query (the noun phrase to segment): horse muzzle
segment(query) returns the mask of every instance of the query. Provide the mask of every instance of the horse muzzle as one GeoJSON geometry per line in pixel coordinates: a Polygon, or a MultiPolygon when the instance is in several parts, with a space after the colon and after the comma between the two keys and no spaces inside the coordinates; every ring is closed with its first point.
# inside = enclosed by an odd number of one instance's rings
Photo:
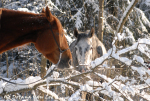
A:
{"type": "Polygon", "coordinates": [[[78,71],[79,71],[83,73],[87,71],[88,70],[90,70],[90,65],[84,64],[78,64],[80,65],[76,66],[78,71]]]}
{"type": "Polygon", "coordinates": [[[59,70],[60,69],[69,68],[72,64],[72,59],[61,59],[60,63],[58,65],[59,70]]]}

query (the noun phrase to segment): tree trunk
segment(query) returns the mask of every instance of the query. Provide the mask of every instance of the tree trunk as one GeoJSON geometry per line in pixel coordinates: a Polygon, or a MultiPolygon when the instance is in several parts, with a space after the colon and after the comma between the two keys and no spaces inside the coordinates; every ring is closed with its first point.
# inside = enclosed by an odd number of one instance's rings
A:
{"type": "MultiPolygon", "coordinates": [[[[45,67],[46,67],[47,60],[42,54],[41,58],[42,56],[41,61],[41,78],[42,78],[46,75],[46,71],[45,67]]],[[[38,92],[42,94],[40,95],[44,98],[44,93],[41,91],[38,92]]],[[[39,99],[41,100],[39,101],[44,101],[44,99],[39,99]]]]}
{"type": "Polygon", "coordinates": [[[43,78],[46,74],[46,68],[45,70],[47,60],[42,54],[41,65],[41,78],[43,78]]]}
{"type": "Polygon", "coordinates": [[[1,1],[2,3],[2,8],[4,8],[3,0],[1,1]]]}
{"type": "Polygon", "coordinates": [[[47,5],[47,0],[45,0],[45,5],[47,5]]]}
{"type": "Polygon", "coordinates": [[[7,73],[7,79],[9,76],[9,70],[8,57],[8,53],[6,52],[5,51],[6,61],[7,73]]]}
{"type": "Polygon", "coordinates": [[[113,15],[113,16],[118,17],[118,11],[116,6],[115,5],[115,0],[107,0],[107,4],[108,3],[106,7],[108,8],[108,12],[113,15]]]}
{"type": "Polygon", "coordinates": [[[101,42],[103,42],[103,30],[104,29],[103,25],[104,27],[103,22],[103,18],[104,4],[104,0],[99,0],[99,18],[98,27],[99,25],[98,32],[98,37],[101,42]]]}

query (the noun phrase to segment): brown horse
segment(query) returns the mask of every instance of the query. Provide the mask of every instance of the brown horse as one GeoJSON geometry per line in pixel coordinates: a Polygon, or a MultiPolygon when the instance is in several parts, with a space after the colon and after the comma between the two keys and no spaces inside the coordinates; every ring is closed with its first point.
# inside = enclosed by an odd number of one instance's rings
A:
{"type": "Polygon", "coordinates": [[[59,20],[53,15],[51,13],[48,7],[47,6],[45,10],[44,8],[41,14],[37,14],[19,11],[4,9],[0,9],[0,53],[2,53],[13,48],[29,43],[34,43],[35,46],[38,51],[42,53],[45,57],[55,64],[59,61],[60,52],[59,47],[62,50],[68,49],[69,50],[64,51],[61,58],[60,62],[58,66],[60,68],[68,68],[69,66],[69,64],[68,64],[72,58],[71,51],[70,53],[69,47],[66,40],[62,26],[59,20]],[[58,46],[57,44],[58,42],[58,46]]]}

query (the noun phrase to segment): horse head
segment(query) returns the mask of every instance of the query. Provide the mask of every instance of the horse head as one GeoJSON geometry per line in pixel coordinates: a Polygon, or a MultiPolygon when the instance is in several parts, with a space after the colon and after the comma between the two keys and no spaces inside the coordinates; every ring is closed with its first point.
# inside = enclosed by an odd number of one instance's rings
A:
{"type": "Polygon", "coordinates": [[[92,27],[91,31],[87,30],[86,32],[79,32],[75,27],[74,34],[74,35],[77,39],[75,47],[76,57],[77,55],[77,60],[79,65],[79,69],[80,71],[89,69],[89,64],[92,60],[92,48],[93,50],[92,42],[92,38],[94,34],[94,30],[92,27]]]}
{"type": "Polygon", "coordinates": [[[42,11],[42,13],[44,13],[49,23],[49,29],[42,33],[45,33],[46,35],[43,34],[44,38],[42,39],[45,39],[50,38],[47,40],[50,40],[45,42],[45,43],[47,46],[42,48],[46,48],[45,49],[49,47],[50,52],[45,51],[45,53],[43,53],[49,60],[55,64],[57,64],[59,60],[59,58],[61,58],[59,63],[58,68],[64,69],[62,68],[68,68],[71,63],[72,56],[70,51],[69,48],[67,41],[64,34],[65,34],[65,33],[61,24],[59,20],[53,15],[52,14],[49,9],[47,6],[45,10],[44,8],[42,11]],[[62,56],[60,57],[60,52],[63,51],[62,54],[62,56]],[[52,43],[51,44],[51,45],[48,44],[52,43]],[[47,33],[49,34],[46,34],[47,33]]]}
{"type": "Polygon", "coordinates": [[[72,56],[68,46],[67,41],[65,37],[63,28],[58,18],[51,14],[51,13],[48,7],[45,8],[47,9],[43,9],[41,14],[36,14],[27,12],[19,11],[4,9],[0,10],[0,19],[1,23],[0,36],[0,53],[2,53],[13,48],[29,43],[34,43],[37,50],[41,53],[48,59],[55,64],[57,64],[59,60],[61,61],[60,62],[58,66],[60,68],[65,68],[69,67],[69,64],[72,58],[72,56]],[[67,50],[63,52],[60,60],[60,50],[67,50]],[[11,30],[11,34],[10,32],[11,30]]]}
{"type": "Polygon", "coordinates": [[[80,71],[81,72],[85,72],[85,71],[90,69],[90,62],[95,59],[101,56],[106,53],[106,50],[104,46],[96,36],[94,32],[94,28],[93,28],[90,30],[84,31],[86,32],[82,32],[78,31],[75,27],[74,32],[74,36],[75,36],[77,40],[74,41],[70,46],[71,52],[72,50],[73,66],[74,66],[78,67],[76,69],[80,71]]]}

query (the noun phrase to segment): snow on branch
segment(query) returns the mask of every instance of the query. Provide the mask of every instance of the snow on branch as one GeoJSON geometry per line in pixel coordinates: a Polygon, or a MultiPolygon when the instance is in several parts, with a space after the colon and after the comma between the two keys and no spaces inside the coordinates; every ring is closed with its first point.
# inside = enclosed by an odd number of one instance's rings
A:
{"type": "MultiPolygon", "coordinates": [[[[33,90],[42,85],[45,85],[46,84],[46,80],[42,80],[41,77],[37,76],[36,77],[30,76],[30,77],[24,80],[23,80],[19,78],[16,80],[11,80],[11,82],[15,83],[15,84],[4,82],[6,81],[1,80],[0,83],[0,95],[5,95],[5,93],[10,94],[14,94],[20,92],[28,91],[33,90]],[[34,82],[37,81],[39,82],[34,82]]],[[[78,89],[79,85],[78,83],[74,83],[67,81],[63,78],[60,78],[56,79],[52,78],[50,79],[50,78],[48,79],[50,83],[63,83],[67,85],[72,85],[70,86],[77,87],[78,89]]],[[[8,77],[7,79],[6,77],[5,79],[9,81],[8,77]]]]}
{"type": "Polygon", "coordinates": [[[117,98],[117,99],[113,99],[114,100],[120,99],[119,97],[117,97],[117,95],[115,95],[115,92],[112,91],[111,86],[108,85],[111,85],[116,88],[117,90],[119,90],[119,92],[129,100],[129,101],[134,101],[130,98],[130,96],[128,95],[128,93],[123,91],[121,88],[123,87],[123,84],[120,83],[120,82],[117,82],[117,80],[115,80],[115,79],[113,80],[113,79],[107,77],[107,76],[104,75],[101,75],[101,74],[95,73],[98,76],[104,79],[104,80],[106,80],[108,83],[103,83],[103,88],[105,88],[110,93],[114,94],[112,96],[116,96],[116,97],[113,97],[113,98],[117,98]],[[119,86],[122,86],[122,87],[119,86]],[[110,84],[110,83],[112,83],[110,84]],[[117,82],[117,83],[116,82],[117,82]]]}
{"type": "MultiPolygon", "coordinates": [[[[115,44],[113,44],[113,47],[112,48],[108,50],[108,52],[101,57],[96,59],[97,60],[92,61],[91,63],[91,67],[94,68],[99,65],[100,65],[109,58],[114,58],[124,63],[129,66],[131,65],[132,61],[135,60],[136,60],[142,64],[144,65],[144,60],[142,59],[143,58],[138,56],[133,58],[133,60],[132,60],[127,58],[128,57],[120,57],[120,55],[124,54],[131,51],[138,50],[142,53],[144,54],[149,58],[150,58],[150,54],[149,47],[146,45],[150,45],[150,39],[142,38],[144,39],[140,39],[131,46],[128,47],[120,50],[117,50],[115,44]]],[[[115,42],[117,39],[121,41],[120,39],[122,38],[121,34],[120,37],[116,37],[113,39],[115,39],[113,43],[116,43],[115,42]]]]}
{"type": "MultiPolygon", "coordinates": [[[[150,53],[149,49],[150,45],[150,39],[145,39],[147,38],[140,39],[132,45],[130,46],[125,47],[124,49],[120,49],[116,48],[115,44],[115,41],[121,41],[123,37],[123,34],[119,36],[114,38],[113,45],[113,47],[105,54],[101,57],[91,62],[91,66],[93,69],[93,70],[103,63],[108,60],[109,62],[109,59],[113,58],[118,61],[119,61],[132,69],[132,71],[136,71],[139,75],[141,81],[145,80],[144,81],[147,85],[150,85],[149,78],[145,79],[145,77],[148,73],[148,78],[150,75],[150,71],[145,63],[145,61],[144,57],[139,55],[140,54],[134,54],[133,56],[127,57],[122,57],[122,55],[130,52],[133,51],[137,51],[137,50],[142,53],[150,59],[150,53]],[[133,64],[134,60],[135,61],[140,65],[138,66],[133,64]]],[[[145,99],[147,99],[143,94],[147,94],[146,96],[148,97],[150,96],[145,92],[142,94],[139,93],[140,92],[138,88],[135,89],[133,85],[133,88],[132,85],[129,86],[121,84],[121,82],[116,81],[114,82],[118,82],[115,84],[113,81],[112,86],[114,87],[123,95],[129,100],[131,101],[133,100],[129,97],[128,92],[132,89],[131,93],[134,97],[135,93],[140,96],[144,98],[145,99]],[[123,89],[124,87],[126,89],[125,93],[123,89]],[[120,85],[122,88],[122,89],[120,89],[120,85]],[[119,85],[115,85],[117,84],[119,84],[119,85]]],[[[108,82],[112,81],[112,79],[108,79],[107,76],[99,74],[98,75],[95,71],[94,73],[108,82]]],[[[134,52],[136,53],[138,52],[134,52]]]]}
{"type": "Polygon", "coordinates": [[[127,8],[125,12],[124,12],[122,17],[120,21],[119,20],[119,24],[117,28],[117,32],[120,33],[122,28],[125,23],[127,18],[131,12],[133,8],[138,1],[139,0],[132,0],[132,1],[128,7],[127,8]]]}
{"type": "MultiPolygon", "coordinates": [[[[82,99],[80,93],[83,92],[88,92],[92,94],[94,94],[94,96],[98,96],[97,94],[99,91],[104,94],[107,95],[115,100],[118,99],[122,99],[121,95],[122,95],[127,99],[131,101],[133,100],[130,96],[130,94],[134,96],[136,94],[146,99],[146,97],[142,94],[146,94],[147,98],[148,97],[150,96],[145,92],[140,93],[139,91],[141,88],[139,87],[138,89],[137,85],[129,85],[128,83],[124,84],[122,83],[130,79],[119,75],[117,76],[113,79],[99,73],[95,70],[100,68],[99,65],[103,65],[108,60],[112,58],[124,64],[133,70],[133,72],[137,72],[139,75],[140,80],[145,82],[148,86],[145,85],[145,87],[149,87],[150,83],[150,79],[144,79],[145,75],[150,75],[150,72],[145,64],[144,58],[138,54],[135,54],[129,58],[130,57],[125,56],[123,57],[122,55],[132,51],[138,51],[144,54],[149,58],[150,57],[149,50],[150,43],[150,39],[140,39],[132,45],[126,47],[122,49],[117,48],[114,43],[120,39],[120,38],[124,38],[120,35],[116,37],[115,36],[113,43],[113,47],[105,54],[101,57],[91,62],[91,65],[92,69],[83,73],[73,74],[69,74],[71,75],[61,78],[60,79],[58,73],[54,71],[53,75],[49,77],[44,80],[39,80],[41,79],[39,76],[35,77],[30,77],[24,80],[23,80],[19,78],[16,80],[11,80],[11,82],[18,83],[20,83],[18,85],[5,82],[6,81],[1,80],[0,83],[0,95],[8,94],[12,94],[20,92],[25,91],[33,90],[37,88],[43,92],[46,93],[51,96],[55,99],[59,100],[63,100],[64,98],[59,97],[56,93],[45,88],[42,86],[47,84],[47,79],[48,81],[49,85],[64,84],[68,86],[68,88],[73,87],[77,88],[73,94],[67,99],[69,100],[82,99]],[[100,85],[97,81],[94,81],[94,85],[98,85],[94,87],[97,89],[93,89],[93,85],[90,81],[87,81],[84,85],[75,81],[71,80],[74,79],[81,77],[85,78],[85,77],[90,79],[89,74],[90,74],[93,73],[98,77],[101,78],[106,82],[104,82],[100,85]],[[139,66],[133,64],[134,60],[140,64],[139,66]],[[118,92],[115,91],[111,88],[114,87],[118,92]],[[29,84],[30,85],[19,85],[20,84],[29,84]],[[34,83],[31,82],[37,81],[39,81],[34,83]],[[33,83],[31,84],[28,83],[33,83]]],[[[11,79],[5,78],[6,80],[10,80],[11,79]]],[[[48,75],[49,73],[51,70],[49,70],[48,75]]]]}
{"type": "Polygon", "coordinates": [[[44,88],[44,87],[41,86],[37,88],[39,89],[39,90],[49,95],[55,99],[55,100],[64,101],[66,100],[62,98],[58,98],[60,97],[53,92],[49,90],[44,88]]]}
{"type": "MultiPolygon", "coordinates": [[[[60,12],[64,14],[66,14],[66,12],[64,12],[60,9],[50,0],[49,0],[47,4],[47,5],[51,8],[49,9],[54,9],[51,7],[54,7],[60,12]],[[51,6],[49,6],[49,5],[50,5],[51,6]]],[[[58,1],[55,3],[59,4],[59,1],[58,1]]]]}

